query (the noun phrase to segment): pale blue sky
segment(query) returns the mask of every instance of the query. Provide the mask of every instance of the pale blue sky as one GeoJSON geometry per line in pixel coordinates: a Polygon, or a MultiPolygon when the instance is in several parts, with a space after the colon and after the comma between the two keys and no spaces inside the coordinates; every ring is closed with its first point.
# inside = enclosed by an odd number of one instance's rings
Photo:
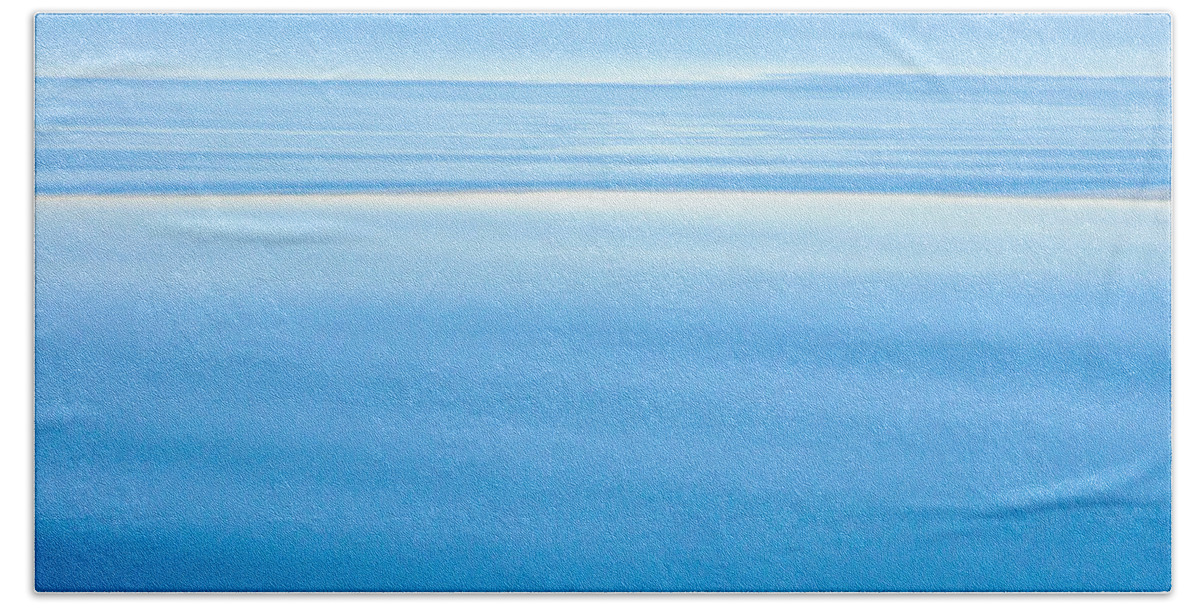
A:
{"type": "Polygon", "coordinates": [[[475,14],[371,15],[237,14],[215,15],[38,15],[36,22],[36,71],[39,76],[90,76],[220,78],[366,78],[542,81],[658,82],[739,79],[810,72],[1098,75],[1170,75],[1170,16],[1161,14],[1040,14],[1004,15],[898,14],[687,15],[499,15],[475,14]]]}

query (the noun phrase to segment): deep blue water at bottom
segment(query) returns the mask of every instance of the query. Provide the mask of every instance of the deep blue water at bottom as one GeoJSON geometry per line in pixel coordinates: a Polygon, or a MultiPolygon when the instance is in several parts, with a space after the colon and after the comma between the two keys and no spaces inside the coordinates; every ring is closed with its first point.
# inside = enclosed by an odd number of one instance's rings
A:
{"type": "Polygon", "coordinates": [[[1170,214],[1167,204],[981,203],[834,197],[798,203],[733,201],[718,207],[418,206],[38,202],[36,228],[36,585],[39,590],[1164,590],[1170,587],[1170,214]]]}

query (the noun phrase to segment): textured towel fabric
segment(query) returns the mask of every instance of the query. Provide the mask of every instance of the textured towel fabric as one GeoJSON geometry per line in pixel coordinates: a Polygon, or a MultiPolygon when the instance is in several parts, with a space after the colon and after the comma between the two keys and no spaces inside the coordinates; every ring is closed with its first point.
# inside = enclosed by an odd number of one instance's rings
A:
{"type": "Polygon", "coordinates": [[[1161,591],[1171,588],[1171,142],[1170,19],[1165,15],[39,15],[36,26],[35,587],[52,591],[1161,591]]]}

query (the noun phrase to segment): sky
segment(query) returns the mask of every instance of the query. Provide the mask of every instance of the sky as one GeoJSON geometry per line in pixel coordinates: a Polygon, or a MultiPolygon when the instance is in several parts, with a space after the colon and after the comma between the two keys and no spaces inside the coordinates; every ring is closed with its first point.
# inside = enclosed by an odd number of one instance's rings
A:
{"type": "Polygon", "coordinates": [[[756,79],[808,73],[912,73],[1001,75],[1170,76],[1171,22],[1168,14],[740,14],[532,14],[441,14],[368,14],[39,14],[35,22],[35,64],[38,77],[235,78],[483,80],[537,82],[673,82],[756,79]]]}

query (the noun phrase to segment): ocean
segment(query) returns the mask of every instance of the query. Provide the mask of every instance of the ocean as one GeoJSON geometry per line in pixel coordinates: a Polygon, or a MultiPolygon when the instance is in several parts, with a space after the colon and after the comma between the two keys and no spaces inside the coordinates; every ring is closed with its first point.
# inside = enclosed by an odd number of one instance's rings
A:
{"type": "Polygon", "coordinates": [[[137,80],[39,78],[35,85],[36,185],[38,193],[101,192],[335,192],[529,189],[834,191],[1005,194],[1129,194],[1164,198],[1170,187],[1171,87],[1168,78],[877,76],[811,76],[752,82],[661,85],[473,83],[469,82],[137,80]]]}
{"type": "Polygon", "coordinates": [[[38,80],[36,93],[35,362],[36,587],[41,590],[1049,591],[1166,590],[1171,586],[1171,248],[1169,79],[821,76],[732,85],[559,85],[416,82],[38,80]]]}

